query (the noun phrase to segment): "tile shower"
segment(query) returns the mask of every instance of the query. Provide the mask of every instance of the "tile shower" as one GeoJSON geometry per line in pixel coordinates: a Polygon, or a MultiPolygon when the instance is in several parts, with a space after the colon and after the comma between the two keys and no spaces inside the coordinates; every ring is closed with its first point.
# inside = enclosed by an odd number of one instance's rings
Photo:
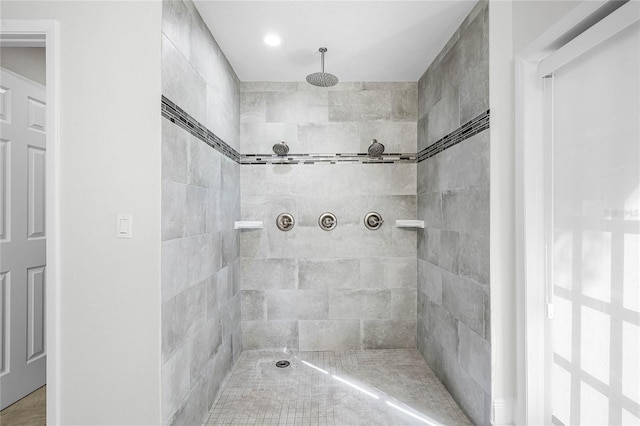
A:
{"type": "Polygon", "coordinates": [[[191,2],[167,1],[163,5],[162,60],[163,101],[162,268],[162,372],[163,422],[167,424],[200,424],[234,365],[255,351],[273,350],[334,352],[378,350],[418,350],[474,424],[488,424],[490,393],[488,267],[488,3],[478,3],[419,82],[395,83],[346,82],[332,88],[316,88],[301,82],[240,82],[191,2]],[[386,146],[384,161],[372,161],[361,155],[375,137],[386,146]],[[385,222],[378,231],[365,229],[363,215],[372,211],[380,213],[385,222]],[[335,213],[338,223],[333,231],[319,229],[318,216],[325,212],[335,213]],[[296,222],[291,232],[277,230],[276,216],[291,212],[296,222]],[[395,219],[424,219],[425,230],[395,228],[395,219]],[[240,219],[264,221],[261,230],[234,230],[233,222],[240,219]],[[292,155],[274,159],[271,144],[285,139],[292,155]]]}

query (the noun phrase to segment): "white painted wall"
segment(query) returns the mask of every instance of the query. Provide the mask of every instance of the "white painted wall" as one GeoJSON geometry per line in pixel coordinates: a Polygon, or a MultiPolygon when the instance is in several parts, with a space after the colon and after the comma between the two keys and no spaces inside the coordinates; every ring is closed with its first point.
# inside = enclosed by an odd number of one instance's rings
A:
{"type": "Polygon", "coordinates": [[[43,85],[46,84],[45,47],[2,47],[0,50],[0,66],[32,80],[43,85]]]}
{"type": "Polygon", "coordinates": [[[490,5],[490,70],[491,146],[491,253],[492,377],[493,423],[497,425],[504,424],[523,424],[525,396],[523,387],[519,387],[517,379],[522,367],[522,359],[518,360],[518,336],[516,318],[521,313],[517,311],[516,288],[523,283],[517,282],[516,274],[515,219],[515,173],[514,56],[577,5],[579,1],[492,1],[490,5]]]}
{"type": "Polygon", "coordinates": [[[59,82],[60,284],[60,307],[61,323],[60,356],[61,424],[80,424],[160,424],[160,214],[161,210],[160,59],[161,2],[42,2],[2,1],[0,8],[2,19],[56,19],[59,24],[59,82]],[[133,239],[115,239],[117,213],[133,214],[133,239]]]}
{"type": "Polygon", "coordinates": [[[514,56],[553,25],[562,17],[582,2],[575,0],[559,0],[547,1],[521,0],[519,1],[513,1],[512,15],[513,43],[512,47],[514,56]]]}

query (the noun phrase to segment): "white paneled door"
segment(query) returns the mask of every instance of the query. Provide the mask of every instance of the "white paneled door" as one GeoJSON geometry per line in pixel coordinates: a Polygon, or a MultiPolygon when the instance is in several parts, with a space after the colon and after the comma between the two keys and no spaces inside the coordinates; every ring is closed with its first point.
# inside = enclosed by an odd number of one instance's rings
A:
{"type": "Polygon", "coordinates": [[[45,87],[2,69],[0,76],[0,408],[4,408],[45,384],[46,375],[45,320],[45,246],[46,242],[45,211],[45,87]]]}

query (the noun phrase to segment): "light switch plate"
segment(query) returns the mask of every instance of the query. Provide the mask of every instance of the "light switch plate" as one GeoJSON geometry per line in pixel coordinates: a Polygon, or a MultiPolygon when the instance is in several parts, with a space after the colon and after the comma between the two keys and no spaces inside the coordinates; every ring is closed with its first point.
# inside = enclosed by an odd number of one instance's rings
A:
{"type": "Polygon", "coordinates": [[[117,234],[117,238],[129,239],[132,238],[132,215],[117,215],[117,226],[116,230],[117,234]]]}

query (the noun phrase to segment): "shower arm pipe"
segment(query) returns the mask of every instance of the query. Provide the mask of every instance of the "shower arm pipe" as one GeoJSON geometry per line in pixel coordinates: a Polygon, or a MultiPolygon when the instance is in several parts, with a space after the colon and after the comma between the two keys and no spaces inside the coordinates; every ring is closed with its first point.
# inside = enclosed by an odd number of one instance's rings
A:
{"type": "Polygon", "coordinates": [[[320,49],[321,55],[321,72],[324,73],[325,66],[324,65],[324,55],[327,49],[326,48],[322,48],[320,49]]]}

